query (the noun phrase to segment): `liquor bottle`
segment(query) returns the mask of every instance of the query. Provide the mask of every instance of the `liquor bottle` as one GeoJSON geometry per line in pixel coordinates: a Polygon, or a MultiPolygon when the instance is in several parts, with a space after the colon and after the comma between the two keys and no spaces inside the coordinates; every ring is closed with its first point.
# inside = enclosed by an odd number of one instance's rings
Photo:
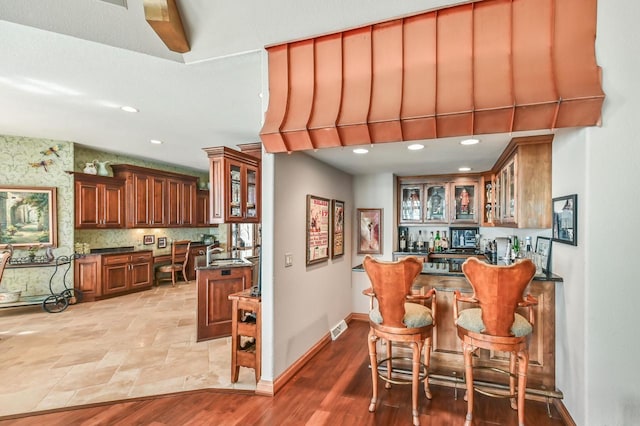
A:
{"type": "Polygon", "coordinates": [[[449,245],[449,243],[447,237],[447,232],[445,231],[443,231],[443,236],[441,240],[441,246],[443,251],[448,249],[449,245]]]}
{"type": "Polygon", "coordinates": [[[408,251],[414,251],[414,238],[412,233],[409,233],[409,242],[408,251]]]}
{"type": "Polygon", "coordinates": [[[441,243],[440,232],[441,231],[437,230],[434,242],[435,244],[435,250],[436,252],[440,252],[441,250],[441,243]]]}
{"type": "Polygon", "coordinates": [[[531,238],[532,237],[528,236],[525,239],[525,257],[530,259],[534,256],[532,256],[533,251],[532,247],[531,238]]]}
{"type": "Polygon", "coordinates": [[[520,245],[518,237],[514,234],[512,241],[513,241],[512,248],[512,259],[514,260],[519,257],[520,251],[520,245]]]}
{"type": "Polygon", "coordinates": [[[433,231],[430,232],[429,245],[429,250],[427,250],[431,253],[435,251],[434,240],[434,235],[433,231]]]}
{"type": "Polygon", "coordinates": [[[420,252],[424,251],[423,250],[423,243],[422,232],[423,231],[419,230],[417,241],[417,250],[420,252]]]}
{"type": "Polygon", "coordinates": [[[403,230],[400,237],[399,250],[403,252],[407,251],[406,240],[406,238],[403,230]]]}

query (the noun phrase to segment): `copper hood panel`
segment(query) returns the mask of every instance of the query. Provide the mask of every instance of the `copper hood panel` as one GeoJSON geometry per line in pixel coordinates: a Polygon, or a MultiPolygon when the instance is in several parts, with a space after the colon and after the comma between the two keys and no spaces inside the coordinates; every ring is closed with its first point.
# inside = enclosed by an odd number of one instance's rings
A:
{"type": "Polygon", "coordinates": [[[598,125],[605,93],[601,89],[600,71],[595,59],[596,10],[597,0],[484,0],[324,36],[267,48],[269,60],[270,101],[261,135],[267,152],[286,152],[331,147],[459,136],[598,125]]]}

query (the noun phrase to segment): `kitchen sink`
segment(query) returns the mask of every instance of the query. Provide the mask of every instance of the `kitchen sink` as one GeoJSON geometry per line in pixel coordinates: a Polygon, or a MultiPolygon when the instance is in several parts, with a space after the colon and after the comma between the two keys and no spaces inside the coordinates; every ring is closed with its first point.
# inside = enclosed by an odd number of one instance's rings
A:
{"type": "Polygon", "coordinates": [[[212,259],[209,266],[219,267],[232,266],[243,266],[245,265],[250,266],[251,262],[245,260],[240,258],[223,258],[221,259],[212,259]]]}

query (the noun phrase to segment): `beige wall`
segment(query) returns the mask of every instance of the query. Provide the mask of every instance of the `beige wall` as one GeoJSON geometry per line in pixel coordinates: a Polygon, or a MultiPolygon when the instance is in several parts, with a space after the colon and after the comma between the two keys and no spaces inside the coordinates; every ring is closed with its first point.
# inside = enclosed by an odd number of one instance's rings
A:
{"type": "Polygon", "coordinates": [[[355,214],[352,187],[352,177],[302,153],[275,154],[275,204],[273,256],[274,261],[273,288],[262,291],[273,291],[273,356],[272,360],[275,377],[281,374],[327,334],[331,328],[351,313],[351,293],[350,270],[352,266],[350,232],[355,214]],[[306,194],[310,194],[329,199],[337,199],[345,202],[345,256],[309,266],[305,266],[306,256],[306,194]],[[284,268],[284,253],[292,253],[293,266],[284,268]]]}

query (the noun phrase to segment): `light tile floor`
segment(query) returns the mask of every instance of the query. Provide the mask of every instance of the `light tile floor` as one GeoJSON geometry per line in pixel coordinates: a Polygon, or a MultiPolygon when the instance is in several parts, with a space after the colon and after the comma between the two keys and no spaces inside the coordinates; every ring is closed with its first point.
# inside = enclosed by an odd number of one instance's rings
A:
{"type": "Polygon", "coordinates": [[[164,285],[146,291],[95,302],[71,305],[61,313],[47,313],[39,306],[0,309],[0,403],[0,416],[92,403],[206,388],[218,388],[256,390],[254,370],[241,367],[238,383],[232,384],[230,379],[231,337],[196,343],[196,286],[193,282],[180,282],[175,287],[164,285]]]}

